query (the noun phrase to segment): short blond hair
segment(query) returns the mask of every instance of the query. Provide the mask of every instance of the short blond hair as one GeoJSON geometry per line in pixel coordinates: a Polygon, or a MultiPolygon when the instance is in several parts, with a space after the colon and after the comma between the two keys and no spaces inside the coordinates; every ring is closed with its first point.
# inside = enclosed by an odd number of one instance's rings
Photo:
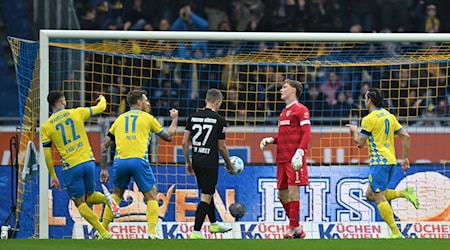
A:
{"type": "Polygon", "coordinates": [[[295,80],[287,79],[283,82],[286,83],[287,83],[292,87],[296,89],[296,95],[298,99],[302,94],[303,92],[303,84],[300,82],[295,80]]]}
{"type": "Polygon", "coordinates": [[[223,96],[220,90],[213,88],[212,88],[208,90],[206,96],[206,100],[204,100],[208,103],[213,103],[219,100],[223,100],[223,96]]]}

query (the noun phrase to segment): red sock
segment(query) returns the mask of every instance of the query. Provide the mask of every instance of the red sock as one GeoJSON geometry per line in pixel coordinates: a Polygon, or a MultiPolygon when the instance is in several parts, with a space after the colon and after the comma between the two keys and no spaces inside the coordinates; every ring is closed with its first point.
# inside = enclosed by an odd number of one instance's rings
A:
{"type": "Polygon", "coordinates": [[[284,209],[287,216],[289,217],[290,209],[290,202],[283,204],[284,209]]]}
{"type": "Polygon", "coordinates": [[[288,215],[290,223],[289,222],[289,227],[293,229],[299,226],[299,201],[297,200],[298,201],[293,201],[289,202],[289,213],[288,215]]]}

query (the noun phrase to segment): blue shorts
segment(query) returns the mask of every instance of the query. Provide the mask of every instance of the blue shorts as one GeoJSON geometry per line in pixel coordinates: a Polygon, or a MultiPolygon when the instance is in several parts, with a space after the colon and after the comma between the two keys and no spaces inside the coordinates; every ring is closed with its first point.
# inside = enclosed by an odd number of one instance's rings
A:
{"type": "Polygon", "coordinates": [[[156,183],[156,181],[153,172],[149,163],[145,160],[137,158],[132,158],[128,159],[115,159],[113,166],[113,181],[114,187],[124,190],[128,188],[132,176],[138,187],[141,192],[145,192],[153,189],[156,183]]]}
{"type": "Polygon", "coordinates": [[[370,186],[373,192],[380,192],[386,190],[389,183],[392,177],[394,172],[395,164],[390,164],[392,165],[371,165],[369,168],[369,180],[370,186]]]}
{"type": "Polygon", "coordinates": [[[95,161],[89,161],[77,165],[71,168],[69,168],[63,171],[63,175],[64,187],[69,196],[73,199],[77,199],[82,197],[87,194],[91,194],[94,192],[96,184],[95,179],[95,161]]]}

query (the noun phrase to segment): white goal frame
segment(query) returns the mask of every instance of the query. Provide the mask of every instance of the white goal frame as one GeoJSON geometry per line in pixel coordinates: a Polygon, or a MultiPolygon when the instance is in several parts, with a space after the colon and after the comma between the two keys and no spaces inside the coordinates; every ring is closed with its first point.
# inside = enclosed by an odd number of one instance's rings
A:
{"type": "MultiPolygon", "coordinates": [[[[46,100],[49,92],[49,39],[101,39],[158,40],[206,40],[259,41],[279,41],[326,42],[437,42],[450,41],[450,34],[438,33],[311,33],[305,32],[301,33],[273,32],[210,32],[150,31],[112,31],[90,30],[40,30],[39,46],[40,68],[40,109],[39,120],[42,122],[48,119],[48,114],[49,106],[46,100]]],[[[41,166],[46,166],[44,153],[39,153],[39,239],[48,239],[49,235],[48,212],[48,189],[49,185],[48,172],[47,168],[41,166]]],[[[41,141],[39,147],[40,152],[44,152],[41,141]]]]}

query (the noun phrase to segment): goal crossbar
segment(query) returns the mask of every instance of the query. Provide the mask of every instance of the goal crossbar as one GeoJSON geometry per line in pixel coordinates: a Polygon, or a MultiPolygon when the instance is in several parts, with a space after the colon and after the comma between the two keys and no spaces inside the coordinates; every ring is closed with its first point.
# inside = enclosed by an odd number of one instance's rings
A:
{"type": "MultiPolygon", "coordinates": [[[[49,107],[46,98],[49,91],[49,48],[51,39],[114,39],[143,40],[147,39],[158,40],[208,40],[217,41],[221,40],[236,41],[275,41],[298,42],[422,42],[437,42],[450,41],[450,34],[436,33],[426,33],[422,34],[414,33],[296,33],[274,32],[253,32],[249,33],[243,32],[173,32],[122,31],[76,30],[41,30],[39,43],[40,49],[40,112],[39,117],[41,122],[47,120],[49,107]]],[[[47,239],[49,236],[48,217],[48,189],[43,187],[48,187],[48,172],[46,167],[44,155],[40,153],[39,162],[40,165],[39,176],[40,187],[39,192],[39,202],[41,205],[39,213],[39,238],[47,239]]],[[[42,144],[40,143],[40,152],[43,152],[42,144]]]]}

